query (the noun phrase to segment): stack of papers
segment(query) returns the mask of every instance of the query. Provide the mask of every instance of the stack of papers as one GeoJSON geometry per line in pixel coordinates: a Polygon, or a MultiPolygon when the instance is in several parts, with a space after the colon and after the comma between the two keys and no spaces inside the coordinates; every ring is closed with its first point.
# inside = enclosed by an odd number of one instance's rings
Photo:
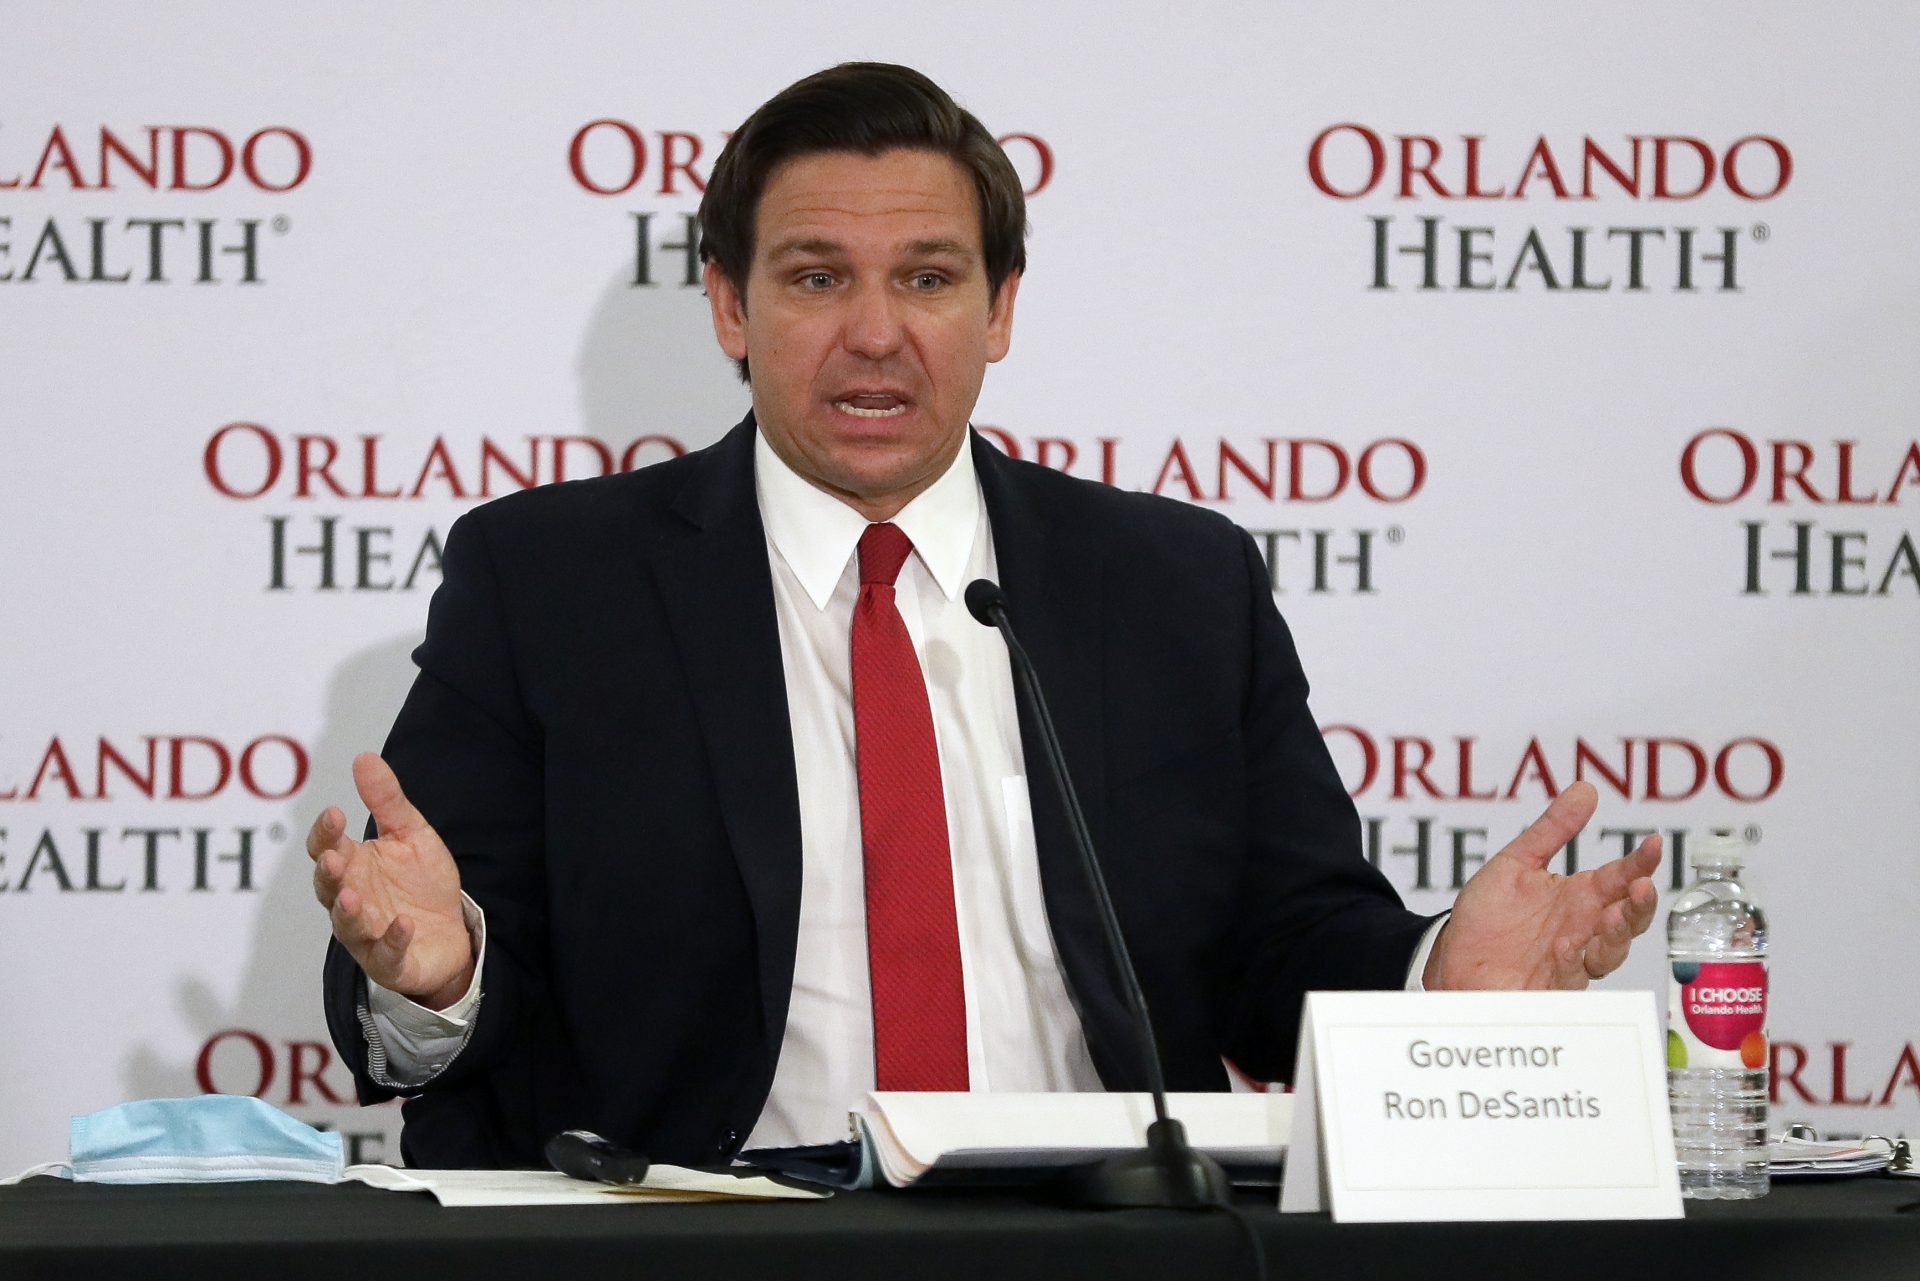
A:
{"type": "Polygon", "coordinates": [[[1893,1141],[1876,1136],[1858,1140],[1822,1141],[1784,1135],[1772,1139],[1769,1146],[1771,1176],[1778,1178],[1817,1175],[1840,1175],[1885,1171],[1893,1162],[1897,1148],[1893,1141]]]}

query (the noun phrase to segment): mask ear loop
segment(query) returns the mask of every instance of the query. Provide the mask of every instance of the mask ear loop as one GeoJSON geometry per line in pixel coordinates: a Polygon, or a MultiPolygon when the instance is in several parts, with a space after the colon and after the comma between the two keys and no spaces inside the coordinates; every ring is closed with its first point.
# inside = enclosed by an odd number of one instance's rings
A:
{"type": "Polygon", "coordinates": [[[5,1178],[0,1178],[0,1186],[8,1186],[18,1184],[29,1178],[44,1176],[71,1179],[72,1175],[71,1167],[67,1162],[54,1161],[39,1164],[28,1168],[15,1175],[5,1178]]]}

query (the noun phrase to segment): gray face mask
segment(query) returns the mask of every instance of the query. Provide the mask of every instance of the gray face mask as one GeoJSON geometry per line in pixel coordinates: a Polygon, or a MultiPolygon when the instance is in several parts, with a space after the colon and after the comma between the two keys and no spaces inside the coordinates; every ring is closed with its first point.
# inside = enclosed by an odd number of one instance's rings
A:
{"type": "Polygon", "coordinates": [[[189,1098],[133,1101],[71,1119],[69,1162],[36,1167],[3,1182],[10,1183],[35,1174],[53,1174],[79,1181],[120,1184],[278,1180],[336,1183],[343,1180],[344,1156],[339,1134],[321,1132],[252,1097],[208,1095],[189,1098]]]}

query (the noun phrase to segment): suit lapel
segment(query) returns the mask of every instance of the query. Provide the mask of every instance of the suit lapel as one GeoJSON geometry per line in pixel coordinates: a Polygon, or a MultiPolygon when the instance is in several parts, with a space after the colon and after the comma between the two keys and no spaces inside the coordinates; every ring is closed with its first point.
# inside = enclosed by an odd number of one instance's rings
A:
{"type": "Polygon", "coordinates": [[[694,530],[681,544],[650,557],[694,701],[727,832],[753,914],[769,1063],[778,1055],[790,997],[800,905],[802,856],[795,766],[771,574],[753,478],[754,427],[751,415],[715,446],[673,505],[694,530]]]}
{"type": "MultiPolygon", "coordinates": [[[[993,533],[996,560],[1014,628],[1037,670],[1098,856],[1106,835],[1104,605],[1103,564],[1098,547],[1059,521],[1042,519],[1045,502],[1020,464],[1013,463],[976,433],[973,437],[974,457],[993,533]]],[[[1062,802],[1031,711],[1022,704],[1019,719],[1036,846],[1050,930],[1096,1066],[1108,1088],[1138,1088],[1131,1024],[1062,802]]]]}

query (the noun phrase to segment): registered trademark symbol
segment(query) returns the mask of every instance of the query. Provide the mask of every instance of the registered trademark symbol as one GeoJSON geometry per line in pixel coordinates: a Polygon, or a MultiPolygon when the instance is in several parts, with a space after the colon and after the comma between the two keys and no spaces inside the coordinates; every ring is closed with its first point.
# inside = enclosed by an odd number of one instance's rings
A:
{"type": "Polygon", "coordinates": [[[270,841],[277,843],[286,840],[287,834],[285,827],[281,824],[276,823],[269,825],[268,834],[270,841]]]}
{"type": "Polygon", "coordinates": [[[1759,844],[1761,837],[1761,828],[1756,825],[1749,825],[1744,828],[1742,835],[1748,844],[1759,844]]]}
{"type": "Polygon", "coordinates": [[[1768,224],[1763,222],[1754,224],[1751,230],[1751,237],[1758,242],[1765,242],[1770,238],[1771,232],[1768,224]]]}
{"type": "Polygon", "coordinates": [[[290,228],[290,221],[286,215],[276,215],[271,222],[271,227],[276,234],[286,235],[290,228]]]}
{"type": "Polygon", "coordinates": [[[1388,527],[1386,531],[1386,539],[1389,544],[1399,544],[1404,541],[1406,531],[1401,527],[1396,525],[1388,527]]]}

